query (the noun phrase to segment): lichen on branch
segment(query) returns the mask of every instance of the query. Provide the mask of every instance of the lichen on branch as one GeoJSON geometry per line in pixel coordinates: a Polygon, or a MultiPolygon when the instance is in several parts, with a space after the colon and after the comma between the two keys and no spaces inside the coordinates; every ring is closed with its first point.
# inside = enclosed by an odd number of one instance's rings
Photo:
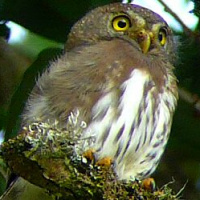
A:
{"type": "Polygon", "coordinates": [[[173,193],[171,189],[167,186],[160,189],[154,189],[150,190],[146,189],[140,181],[122,181],[118,180],[112,166],[110,167],[96,165],[94,160],[90,160],[85,158],[81,149],[81,133],[85,127],[83,124],[75,123],[76,121],[71,120],[64,129],[60,127],[58,122],[51,123],[49,122],[41,122],[37,121],[24,128],[17,137],[13,138],[2,144],[1,149],[1,155],[11,171],[32,183],[48,191],[52,195],[59,197],[59,199],[98,199],[117,199],[121,200],[128,199],[152,199],[172,200],[179,199],[173,193]]]}

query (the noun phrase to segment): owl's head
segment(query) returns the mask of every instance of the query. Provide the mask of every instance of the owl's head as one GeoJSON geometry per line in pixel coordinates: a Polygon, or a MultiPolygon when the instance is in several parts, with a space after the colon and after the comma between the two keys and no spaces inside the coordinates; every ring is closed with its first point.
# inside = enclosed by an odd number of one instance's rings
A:
{"type": "Polygon", "coordinates": [[[148,9],[141,7],[137,5],[129,4],[115,3],[109,5],[103,6],[95,9],[91,11],[73,26],[69,35],[68,40],[66,46],[66,50],[70,49],[76,46],[88,44],[95,44],[95,43],[103,40],[122,39],[132,44],[136,48],[145,54],[151,53],[152,54],[157,51],[162,51],[165,55],[169,55],[173,54],[174,50],[174,42],[172,32],[166,22],[159,15],[148,9]]]}

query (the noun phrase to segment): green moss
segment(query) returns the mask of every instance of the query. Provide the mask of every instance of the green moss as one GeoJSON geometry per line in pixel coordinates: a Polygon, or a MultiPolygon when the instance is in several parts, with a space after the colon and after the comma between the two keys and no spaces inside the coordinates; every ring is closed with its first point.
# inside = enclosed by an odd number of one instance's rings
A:
{"type": "Polygon", "coordinates": [[[15,138],[9,140],[1,145],[1,155],[9,167],[13,172],[34,184],[46,189],[54,196],[59,196],[59,199],[66,199],[70,200],[77,199],[89,199],[93,200],[108,199],[117,199],[122,200],[126,199],[139,200],[176,200],[177,198],[173,192],[167,185],[160,189],[147,190],[143,185],[141,181],[128,181],[130,182],[119,181],[116,176],[111,167],[104,167],[97,166],[93,160],[88,160],[82,156],[82,151],[80,148],[80,134],[83,130],[79,124],[68,124],[68,127],[64,130],[59,128],[59,124],[55,123],[51,124],[37,122],[27,127],[15,138]]]}

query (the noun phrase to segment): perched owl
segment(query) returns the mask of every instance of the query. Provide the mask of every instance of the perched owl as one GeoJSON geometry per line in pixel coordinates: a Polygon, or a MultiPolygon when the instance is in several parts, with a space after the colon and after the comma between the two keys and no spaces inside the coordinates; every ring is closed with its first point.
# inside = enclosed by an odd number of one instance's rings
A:
{"type": "Polygon", "coordinates": [[[87,138],[91,138],[91,140],[86,140],[82,145],[83,150],[93,149],[95,158],[97,161],[106,157],[111,159],[113,163],[115,171],[119,179],[143,179],[149,176],[155,169],[165,148],[168,139],[172,121],[173,114],[177,103],[177,80],[173,73],[173,64],[175,56],[175,47],[172,32],[165,21],[157,14],[147,9],[136,5],[117,3],[94,9],[73,26],[67,40],[64,55],[50,65],[47,71],[42,74],[33,90],[27,103],[23,115],[23,125],[27,125],[36,120],[44,122],[48,120],[53,121],[58,120],[65,128],[67,119],[70,113],[79,113],[78,121],[83,121],[87,124],[87,128],[82,132],[82,139],[87,138]]]}
{"type": "Polygon", "coordinates": [[[67,119],[71,113],[78,116],[78,122],[83,122],[87,125],[82,133],[81,138],[83,142],[81,148],[85,151],[93,149],[95,160],[98,161],[108,157],[112,161],[114,169],[119,179],[137,179],[141,180],[151,175],[157,166],[162,155],[169,137],[173,114],[177,103],[178,94],[177,91],[177,80],[173,73],[175,56],[175,46],[172,32],[165,21],[157,14],[147,9],[136,5],[116,3],[94,9],[75,24],[72,28],[66,43],[64,55],[51,64],[49,68],[44,72],[38,80],[30,96],[23,113],[22,126],[27,125],[37,120],[44,122],[49,121],[53,123],[56,119],[64,127],[66,127],[67,119]]]}

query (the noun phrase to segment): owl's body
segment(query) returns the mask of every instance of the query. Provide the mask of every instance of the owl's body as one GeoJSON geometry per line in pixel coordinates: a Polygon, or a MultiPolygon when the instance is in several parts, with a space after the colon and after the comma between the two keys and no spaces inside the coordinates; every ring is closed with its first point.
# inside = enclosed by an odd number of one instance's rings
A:
{"type": "Polygon", "coordinates": [[[83,141],[80,145],[83,150],[94,149],[95,160],[99,160],[105,157],[110,157],[113,162],[115,171],[119,179],[142,179],[148,177],[155,169],[163,152],[169,136],[173,115],[177,101],[177,92],[176,79],[173,74],[172,55],[174,49],[171,31],[161,17],[146,9],[137,6],[121,4],[118,3],[98,8],[92,11],[76,24],[72,29],[66,45],[66,51],[64,55],[56,61],[51,64],[49,68],[38,80],[27,103],[23,116],[23,125],[28,125],[36,120],[53,122],[57,119],[64,128],[71,113],[78,116],[77,123],[83,123],[88,124],[82,134],[83,141]],[[159,35],[161,31],[165,33],[165,40],[159,35]],[[124,30],[124,23],[129,23],[128,28],[124,30]],[[114,21],[122,16],[120,23],[114,21]],[[123,29],[118,30],[116,26],[123,29]]]}

